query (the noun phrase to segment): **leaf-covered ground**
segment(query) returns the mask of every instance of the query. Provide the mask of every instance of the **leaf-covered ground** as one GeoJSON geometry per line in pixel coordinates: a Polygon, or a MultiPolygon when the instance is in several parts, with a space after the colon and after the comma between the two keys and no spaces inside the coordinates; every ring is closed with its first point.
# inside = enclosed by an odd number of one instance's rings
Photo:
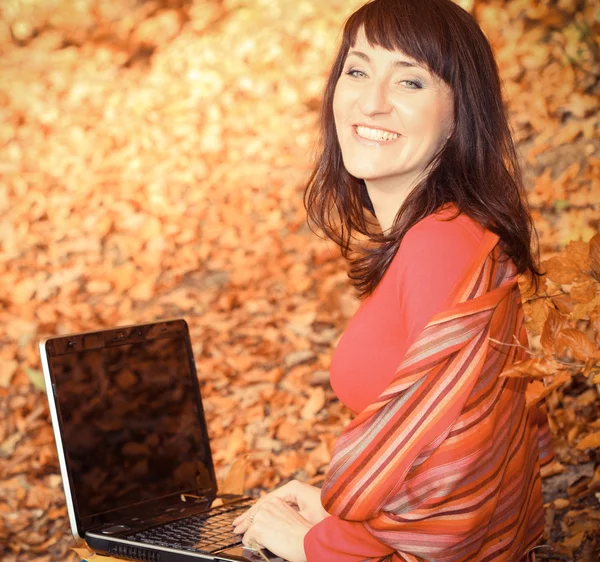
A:
{"type": "MultiPolygon", "coordinates": [[[[354,0],[3,0],[0,4],[0,442],[0,555],[4,560],[45,562],[74,559],[47,405],[42,389],[37,343],[42,336],[184,315],[190,324],[219,477],[223,479],[234,458],[250,452],[247,488],[258,492],[293,477],[318,482],[326,468],[335,437],[351,417],[330,390],[327,372],[332,351],[356,305],[339,253],[307,229],[301,194],[312,163],[322,87],[345,17],[362,2],[354,0]]],[[[600,119],[598,109],[600,69],[600,17],[594,0],[488,0],[461,3],[476,16],[495,48],[545,259],[560,253],[571,240],[588,241],[600,228],[600,119]]],[[[538,550],[538,558],[554,560],[597,560],[600,522],[598,444],[577,448],[580,436],[598,428],[598,387],[577,376],[549,398],[559,461],[544,480],[549,548],[538,550]]]]}

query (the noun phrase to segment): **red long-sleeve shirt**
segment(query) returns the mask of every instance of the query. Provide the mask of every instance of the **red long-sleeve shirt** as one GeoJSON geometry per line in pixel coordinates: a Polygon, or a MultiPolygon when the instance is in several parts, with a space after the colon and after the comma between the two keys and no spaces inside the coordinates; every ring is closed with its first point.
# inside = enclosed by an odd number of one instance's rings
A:
{"type": "MultiPolygon", "coordinates": [[[[411,228],[405,236],[395,257],[373,294],[364,299],[348,325],[334,353],[330,371],[332,387],[341,401],[356,414],[375,400],[391,381],[407,350],[433,316],[449,306],[451,293],[477,255],[485,230],[477,222],[463,214],[451,221],[444,221],[455,213],[456,209],[452,204],[442,210],[425,218],[411,228]]],[[[306,536],[304,544],[308,562],[362,562],[371,558],[377,559],[393,552],[391,548],[376,540],[361,522],[351,522],[330,516],[312,528],[306,536]]]]}

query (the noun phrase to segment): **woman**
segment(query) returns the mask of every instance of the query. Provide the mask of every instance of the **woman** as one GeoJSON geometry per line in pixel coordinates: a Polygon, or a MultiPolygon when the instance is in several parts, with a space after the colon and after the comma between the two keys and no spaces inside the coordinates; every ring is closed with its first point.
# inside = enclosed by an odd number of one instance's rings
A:
{"type": "Polygon", "coordinates": [[[337,396],[357,415],[338,439],[322,490],[294,481],[265,496],[235,522],[235,532],[244,533],[244,544],[259,544],[293,562],[522,560],[541,537],[543,524],[540,465],[552,459],[544,408],[526,402],[526,380],[499,375],[524,355],[517,343],[527,344],[516,274],[539,275],[530,245],[534,229],[523,194],[517,160],[503,106],[497,68],[487,40],[471,16],[450,0],[374,0],[356,11],[346,23],[342,42],[326,87],[322,115],[323,150],[307,187],[306,201],[310,219],[340,246],[350,265],[350,277],[363,299],[334,353],[330,379],[337,396]],[[371,240],[367,248],[350,247],[358,234],[371,240]]]}

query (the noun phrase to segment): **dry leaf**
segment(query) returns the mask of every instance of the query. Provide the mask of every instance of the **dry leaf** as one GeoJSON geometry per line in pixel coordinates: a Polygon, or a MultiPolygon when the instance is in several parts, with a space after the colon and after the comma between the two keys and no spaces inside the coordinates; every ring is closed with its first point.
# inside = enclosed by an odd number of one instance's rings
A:
{"type": "Polygon", "coordinates": [[[0,359],[0,387],[8,387],[18,367],[17,361],[13,360],[4,360],[0,359]]]}
{"type": "Polygon", "coordinates": [[[242,495],[245,490],[245,485],[246,473],[248,462],[248,455],[243,455],[234,461],[224,479],[223,484],[220,489],[220,494],[225,494],[242,495]]]}
{"type": "Polygon", "coordinates": [[[558,355],[563,355],[566,350],[572,351],[575,358],[585,362],[589,358],[595,353],[595,348],[593,344],[585,334],[580,331],[575,329],[568,328],[560,331],[556,339],[556,347],[558,355]]]}
{"type": "Polygon", "coordinates": [[[558,311],[552,308],[549,308],[548,315],[543,328],[540,342],[542,346],[547,353],[553,353],[555,350],[555,344],[557,336],[562,330],[568,327],[567,319],[564,314],[559,313],[558,311]]]}
{"type": "Polygon", "coordinates": [[[590,240],[589,245],[589,255],[591,272],[595,279],[600,282],[600,231],[590,240]]]}
{"type": "MultiPolygon", "coordinates": [[[[14,1],[3,3],[0,20],[0,131],[2,188],[0,192],[0,247],[3,288],[0,360],[0,453],[3,457],[0,493],[11,516],[0,529],[7,562],[26,555],[33,559],[79,560],[62,538],[69,534],[54,444],[41,384],[37,340],[43,336],[186,314],[190,325],[218,474],[251,448],[256,454],[247,458],[247,487],[270,490],[285,478],[321,479],[336,437],[352,416],[331,394],[327,370],[335,344],[357,307],[338,248],[315,237],[306,226],[301,193],[311,170],[324,82],[343,20],[364,1],[332,2],[276,0],[254,2],[191,0],[185,2],[85,1],[74,10],[72,0],[14,1]],[[44,489],[58,494],[42,514],[29,504],[49,501],[44,489]]],[[[461,2],[475,16],[492,43],[506,93],[514,140],[525,153],[524,180],[547,274],[536,294],[524,294],[524,313],[533,353],[548,356],[514,368],[511,375],[533,378],[526,395],[529,406],[546,403],[558,461],[542,469],[542,475],[563,472],[568,479],[589,464],[594,449],[576,447],[600,431],[598,412],[600,329],[599,261],[600,165],[597,143],[599,108],[593,95],[598,34],[595,2],[482,2],[461,2]],[[547,324],[551,309],[565,317],[567,325],[547,324]]],[[[592,560],[592,533],[586,521],[598,522],[593,510],[580,510],[598,502],[597,478],[569,498],[576,520],[548,505],[549,540],[585,531],[579,550],[553,543],[553,549],[592,560]]],[[[557,495],[556,480],[544,478],[545,492],[557,495]]],[[[128,375],[119,384],[134,384],[128,375]]]]}
{"type": "Polygon", "coordinates": [[[556,256],[542,263],[547,272],[545,276],[549,279],[558,284],[568,284],[575,281],[580,272],[576,262],[568,256],[556,256]]]}
{"type": "Polygon", "coordinates": [[[600,432],[595,433],[587,435],[578,442],[576,446],[580,450],[593,448],[595,449],[600,447],[600,432]]]}
{"type": "Polygon", "coordinates": [[[303,408],[301,412],[301,417],[306,420],[312,420],[316,415],[323,407],[326,403],[325,392],[322,387],[314,387],[310,393],[310,397],[303,408]]]}

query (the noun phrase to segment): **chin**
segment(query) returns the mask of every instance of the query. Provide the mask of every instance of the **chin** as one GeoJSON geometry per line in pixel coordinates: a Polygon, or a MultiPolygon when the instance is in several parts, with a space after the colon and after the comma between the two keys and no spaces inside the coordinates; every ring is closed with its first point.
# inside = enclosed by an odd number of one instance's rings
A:
{"type": "Polygon", "coordinates": [[[374,172],[371,170],[366,170],[355,167],[349,167],[351,168],[346,167],[346,169],[350,175],[357,179],[367,181],[374,181],[383,177],[381,173],[374,172]]]}

